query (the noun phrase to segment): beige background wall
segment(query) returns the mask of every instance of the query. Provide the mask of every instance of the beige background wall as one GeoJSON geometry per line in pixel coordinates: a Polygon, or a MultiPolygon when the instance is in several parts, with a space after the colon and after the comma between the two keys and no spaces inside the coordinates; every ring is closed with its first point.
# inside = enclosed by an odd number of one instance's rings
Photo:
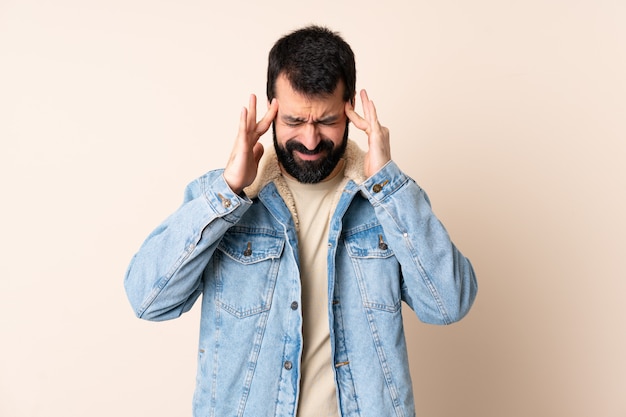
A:
{"type": "Polygon", "coordinates": [[[173,322],[154,324],[135,319],[121,287],[126,265],[146,235],[181,202],[184,185],[205,171],[223,166],[236,132],[239,112],[252,91],[263,97],[267,50],[279,36],[306,23],[323,23],[343,33],[357,55],[358,88],[367,88],[391,134],[394,159],[428,191],[435,209],[455,240],[475,264],[481,289],[474,309],[463,322],[444,328],[425,326],[406,313],[418,415],[432,417],[626,417],[626,288],[624,254],[626,198],[626,3],[620,0],[440,1],[374,1],[266,2],[109,0],[0,0],[0,181],[2,197],[0,229],[0,417],[190,416],[198,321],[197,310],[173,322]]]}

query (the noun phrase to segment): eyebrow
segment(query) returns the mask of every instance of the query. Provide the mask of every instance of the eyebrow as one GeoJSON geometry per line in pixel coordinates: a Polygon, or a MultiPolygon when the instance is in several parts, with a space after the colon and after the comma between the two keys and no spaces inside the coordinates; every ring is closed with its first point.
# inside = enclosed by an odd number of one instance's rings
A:
{"type": "Polygon", "coordinates": [[[282,115],[281,118],[284,122],[291,123],[303,123],[307,121],[303,118],[289,115],[282,115]]]}
{"type": "MultiPolygon", "coordinates": [[[[282,115],[281,118],[284,122],[289,123],[305,123],[308,121],[304,118],[290,115],[282,115]]],[[[340,115],[329,115],[313,121],[313,123],[319,123],[324,124],[333,123],[340,119],[340,115]]]]}

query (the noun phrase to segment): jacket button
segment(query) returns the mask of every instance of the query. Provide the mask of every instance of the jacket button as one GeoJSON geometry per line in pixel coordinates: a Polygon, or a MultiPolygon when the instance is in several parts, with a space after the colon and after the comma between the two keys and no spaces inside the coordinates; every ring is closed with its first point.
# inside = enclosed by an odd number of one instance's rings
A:
{"type": "Polygon", "coordinates": [[[297,310],[298,308],[298,302],[295,301],[291,303],[291,309],[293,310],[297,310]]]}
{"type": "Polygon", "coordinates": [[[285,361],[284,364],[284,368],[287,370],[291,370],[293,366],[291,361],[285,361]]]}
{"type": "Polygon", "coordinates": [[[228,209],[231,205],[231,201],[225,197],[220,193],[218,193],[218,196],[220,199],[223,207],[228,209]]]}
{"type": "Polygon", "coordinates": [[[389,183],[388,179],[387,181],[386,179],[384,182],[376,184],[372,187],[372,189],[374,193],[378,193],[382,190],[385,185],[389,183]]]}

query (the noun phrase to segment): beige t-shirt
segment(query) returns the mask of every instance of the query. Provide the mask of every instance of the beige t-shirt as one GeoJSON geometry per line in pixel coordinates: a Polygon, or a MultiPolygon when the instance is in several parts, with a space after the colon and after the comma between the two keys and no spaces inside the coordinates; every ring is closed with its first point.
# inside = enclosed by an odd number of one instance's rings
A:
{"type": "Polygon", "coordinates": [[[299,241],[300,273],[302,290],[303,348],[299,402],[297,417],[338,417],[336,390],[331,353],[328,310],[328,283],[327,262],[329,221],[337,201],[337,193],[342,191],[338,188],[344,178],[342,170],[331,179],[315,184],[303,184],[285,176],[287,183],[294,198],[299,222],[298,243],[299,241]]]}

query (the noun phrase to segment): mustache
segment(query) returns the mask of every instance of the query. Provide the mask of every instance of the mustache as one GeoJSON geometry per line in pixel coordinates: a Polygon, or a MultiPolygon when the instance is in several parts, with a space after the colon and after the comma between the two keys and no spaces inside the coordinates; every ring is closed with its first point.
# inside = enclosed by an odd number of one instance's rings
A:
{"type": "Polygon", "coordinates": [[[334,146],[333,141],[326,139],[321,140],[316,147],[312,150],[310,150],[301,143],[293,139],[288,141],[285,145],[285,149],[290,153],[294,151],[307,155],[315,155],[322,152],[329,152],[333,150],[334,146]]]}

